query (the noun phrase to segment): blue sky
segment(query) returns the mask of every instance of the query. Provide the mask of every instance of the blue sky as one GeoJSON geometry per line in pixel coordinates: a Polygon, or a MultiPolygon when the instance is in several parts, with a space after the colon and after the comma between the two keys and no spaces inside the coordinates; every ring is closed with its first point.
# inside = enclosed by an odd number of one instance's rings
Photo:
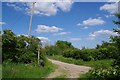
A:
{"type": "MultiPolygon", "coordinates": [[[[68,2],[64,3],[66,2],[62,3],[48,3],[50,4],[44,3],[36,3],[35,6],[31,31],[31,35],[35,36],[41,39],[43,43],[46,43],[53,44],[58,40],[62,40],[71,42],[74,46],[78,48],[82,48],[84,46],[89,48],[93,48],[97,45],[95,44],[101,44],[102,41],[108,41],[110,35],[118,35],[111,30],[117,26],[112,23],[112,20],[116,20],[116,18],[113,14],[117,11],[116,3],[95,2],[68,2]]],[[[2,24],[3,28],[3,30],[6,29],[10,29],[17,35],[23,34],[27,36],[29,23],[30,15],[31,3],[22,3],[18,2],[20,3],[3,3],[2,6],[2,20],[0,24],[2,24]]]]}

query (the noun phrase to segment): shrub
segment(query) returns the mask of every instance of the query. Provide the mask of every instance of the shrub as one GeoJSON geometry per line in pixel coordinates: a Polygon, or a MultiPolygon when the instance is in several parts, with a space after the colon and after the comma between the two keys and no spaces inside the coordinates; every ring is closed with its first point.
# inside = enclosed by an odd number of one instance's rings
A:
{"type": "MultiPolygon", "coordinates": [[[[16,63],[28,63],[35,62],[37,59],[38,44],[41,48],[41,43],[39,39],[34,37],[35,36],[27,37],[23,35],[17,36],[10,30],[4,30],[4,33],[2,35],[3,38],[2,39],[3,42],[2,47],[3,54],[2,56],[3,60],[1,61],[8,61],[6,60],[16,63]],[[30,45],[28,47],[25,42],[26,42],[30,45]]],[[[45,57],[44,52],[41,52],[40,57],[41,60],[43,60],[42,64],[43,66],[43,61],[45,66],[45,61],[46,61],[45,57]]]]}
{"type": "Polygon", "coordinates": [[[73,50],[72,49],[68,49],[63,51],[63,56],[68,58],[73,57],[73,50]]]}
{"type": "Polygon", "coordinates": [[[88,78],[99,80],[107,80],[112,79],[112,78],[116,80],[120,78],[120,73],[119,75],[120,71],[119,69],[119,71],[116,69],[111,67],[106,69],[99,68],[101,69],[94,69],[89,71],[89,75],[88,78]]]}

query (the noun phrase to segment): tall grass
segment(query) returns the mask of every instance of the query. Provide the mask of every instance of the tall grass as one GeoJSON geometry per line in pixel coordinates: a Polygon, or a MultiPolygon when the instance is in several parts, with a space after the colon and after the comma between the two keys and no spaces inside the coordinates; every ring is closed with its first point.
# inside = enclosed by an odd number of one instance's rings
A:
{"type": "Polygon", "coordinates": [[[0,80],[2,77],[2,64],[0,64],[0,80]]]}
{"type": "Polygon", "coordinates": [[[52,70],[53,72],[56,66],[51,63],[52,62],[47,62],[47,65],[44,67],[32,64],[19,64],[11,63],[7,64],[3,63],[2,68],[3,68],[2,73],[2,77],[5,78],[39,78],[46,77],[50,72],[51,74],[52,70]]]}
{"type": "Polygon", "coordinates": [[[49,56],[48,58],[61,61],[64,62],[73,64],[80,65],[88,66],[94,68],[102,68],[100,67],[105,68],[106,68],[110,67],[113,61],[113,60],[108,59],[110,60],[103,60],[91,61],[87,61],[77,60],[70,58],[66,58],[60,55],[56,55],[54,56],[49,56]]]}

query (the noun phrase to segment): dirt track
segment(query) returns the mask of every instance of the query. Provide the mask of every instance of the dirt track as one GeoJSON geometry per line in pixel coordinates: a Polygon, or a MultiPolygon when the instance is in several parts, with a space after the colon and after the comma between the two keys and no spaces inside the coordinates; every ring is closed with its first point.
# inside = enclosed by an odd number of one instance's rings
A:
{"type": "Polygon", "coordinates": [[[80,74],[82,74],[87,72],[92,68],[85,66],[80,66],[72,64],[62,62],[55,60],[47,59],[50,61],[54,64],[58,65],[58,68],[54,71],[56,72],[51,73],[48,77],[49,78],[55,78],[59,76],[65,76],[65,78],[79,78],[80,74]]]}

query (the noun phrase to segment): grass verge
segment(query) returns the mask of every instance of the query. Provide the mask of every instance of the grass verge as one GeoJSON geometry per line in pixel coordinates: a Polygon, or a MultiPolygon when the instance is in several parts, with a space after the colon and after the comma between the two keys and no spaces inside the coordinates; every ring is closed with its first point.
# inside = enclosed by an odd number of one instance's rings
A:
{"type": "Polygon", "coordinates": [[[2,64],[0,64],[0,79],[2,79],[2,64]]]}
{"type": "Polygon", "coordinates": [[[47,61],[47,63],[45,67],[41,67],[37,65],[31,64],[19,64],[11,63],[7,64],[3,63],[2,68],[2,77],[5,78],[40,78],[48,76],[47,75],[55,70],[56,66],[51,63],[52,62],[47,61]]]}

